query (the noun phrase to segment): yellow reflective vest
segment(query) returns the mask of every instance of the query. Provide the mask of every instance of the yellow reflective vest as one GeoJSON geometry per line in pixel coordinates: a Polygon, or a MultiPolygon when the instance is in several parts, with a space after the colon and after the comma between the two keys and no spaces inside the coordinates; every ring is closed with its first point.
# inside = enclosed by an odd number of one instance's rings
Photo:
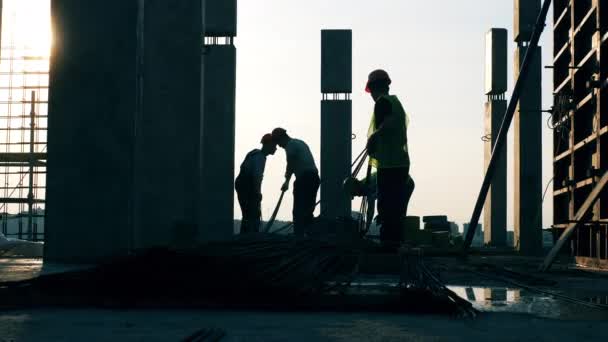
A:
{"type": "MultiPolygon", "coordinates": [[[[392,111],[391,116],[396,115],[392,120],[397,120],[397,124],[384,128],[382,133],[378,138],[374,153],[370,153],[370,163],[376,168],[391,168],[406,167],[410,164],[407,142],[407,127],[409,123],[409,119],[399,99],[394,95],[383,95],[382,97],[390,102],[392,111]]],[[[375,114],[373,112],[368,133],[368,138],[376,131],[375,118],[375,114]]]]}

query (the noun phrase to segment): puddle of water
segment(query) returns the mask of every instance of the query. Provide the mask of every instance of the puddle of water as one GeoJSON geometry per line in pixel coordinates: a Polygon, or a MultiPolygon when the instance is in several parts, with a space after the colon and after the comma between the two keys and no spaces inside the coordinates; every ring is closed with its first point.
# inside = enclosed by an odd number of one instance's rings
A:
{"type": "MultiPolygon", "coordinates": [[[[472,303],[475,308],[482,312],[497,312],[530,314],[540,317],[567,320],[592,320],[596,319],[608,320],[608,310],[598,309],[568,302],[550,295],[512,287],[454,286],[447,286],[462,298],[472,303]]],[[[357,292],[372,294],[386,294],[386,290],[393,291],[399,286],[399,277],[381,276],[379,277],[367,277],[359,278],[351,283],[351,288],[357,292]]],[[[603,293],[578,291],[574,293],[559,292],[561,294],[590,303],[608,305],[608,291],[603,293]]],[[[549,288],[545,290],[556,293],[560,290],[555,288],[549,288]]]]}
{"type": "MultiPolygon", "coordinates": [[[[595,309],[574,303],[570,303],[552,296],[517,288],[495,287],[477,287],[447,286],[453,291],[461,297],[472,303],[475,308],[483,312],[496,312],[525,313],[547,318],[568,319],[608,319],[608,310],[595,309]]],[[[608,304],[608,293],[604,294],[569,294],[563,293],[569,296],[586,302],[600,304],[608,304]]],[[[555,289],[549,290],[555,292],[555,289]]]]}

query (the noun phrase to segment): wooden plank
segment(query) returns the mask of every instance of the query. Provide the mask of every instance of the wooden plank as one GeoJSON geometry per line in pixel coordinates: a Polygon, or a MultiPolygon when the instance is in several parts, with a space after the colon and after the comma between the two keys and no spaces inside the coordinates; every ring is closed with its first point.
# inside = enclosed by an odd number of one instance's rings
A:
{"type": "Polygon", "coordinates": [[[573,152],[569,149],[570,150],[567,150],[558,155],[554,158],[554,162],[558,162],[567,157],[573,152]]]}
{"type": "Polygon", "coordinates": [[[580,21],[574,31],[573,37],[576,38],[577,36],[582,30],[585,25],[590,19],[590,18],[594,17],[594,13],[597,7],[593,6],[592,6],[586,14],[580,21]]]}
{"type": "Polygon", "coordinates": [[[554,197],[561,195],[568,192],[569,191],[569,187],[565,187],[554,191],[554,197]]]}
{"type": "Polygon", "coordinates": [[[576,106],[576,110],[578,111],[579,110],[594,98],[594,94],[593,92],[589,92],[576,106]]]}
{"type": "Polygon", "coordinates": [[[564,19],[567,17],[570,18],[567,15],[570,8],[568,7],[569,6],[565,7],[561,14],[558,18],[554,23],[553,30],[555,30],[564,22],[568,22],[564,19]]]}
{"type": "Polygon", "coordinates": [[[565,51],[568,51],[570,46],[570,41],[567,41],[562,47],[555,55],[554,60],[553,59],[554,64],[564,55],[565,51]]]}
{"type": "Polygon", "coordinates": [[[560,92],[562,90],[570,83],[572,79],[571,75],[568,75],[554,90],[555,95],[556,94],[560,92]]]}
{"type": "Polygon", "coordinates": [[[577,212],[574,218],[575,223],[571,223],[561,236],[549,253],[541,265],[538,271],[544,272],[550,267],[558,253],[569,238],[580,224],[580,222],[587,214],[599,197],[600,194],[608,182],[608,172],[607,170],[577,212]]]}

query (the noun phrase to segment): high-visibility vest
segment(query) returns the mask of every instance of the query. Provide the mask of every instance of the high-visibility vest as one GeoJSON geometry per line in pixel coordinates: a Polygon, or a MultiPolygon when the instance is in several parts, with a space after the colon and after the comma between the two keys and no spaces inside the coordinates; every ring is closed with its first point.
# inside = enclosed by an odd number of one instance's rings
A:
{"type": "MultiPolygon", "coordinates": [[[[397,124],[385,131],[378,138],[375,150],[370,156],[370,163],[376,168],[387,168],[408,167],[410,162],[408,151],[406,130],[409,123],[409,119],[399,99],[394,95],[384,95],[380,97],[390,101],[392,111],[391,116],[396,115],[397,124]]],[[[373,112],[368,133],[368,137],[372,135],[376,130],[375,119],[375,114],[373,112]]]]}

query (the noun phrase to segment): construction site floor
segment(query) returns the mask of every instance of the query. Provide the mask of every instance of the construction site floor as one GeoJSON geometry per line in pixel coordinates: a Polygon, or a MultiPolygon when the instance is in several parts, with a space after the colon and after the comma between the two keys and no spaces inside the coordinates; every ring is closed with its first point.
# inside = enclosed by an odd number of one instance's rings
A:
{"type": "MultiPolygon", "coordinates": [[[[474,320],[434,315],[417,315],[378,313],[226,311],[192,310],[119,310],[44,308],[0,311],[0,341],[179,341],[201,329],[219,329],[226,335],[222,341],[488,341],[604,341],[608,339],[608,311],[569,302],[506,282],[501,278],[488,276],[487,265],[504,266],[515,271],[533,275],[541,259],[507,256],[471,256],[465,263],[462,259],[451,257],[435,257],[425,260],[449,287],[462,297],[472,302],[482,313],[474,320]]],[[[574,297],[578,300],[608,305],[608,277],[605,273],[572,268],[568,263],[557,263],[550,272],[538,276],[552,285],[540,288],[574,297]]],[[[40,259],[0,259],[0,281],[11,281],[29,279],[41,273],[62,272],[87,266],[43,264],[40,259]]],[[[396,273],[362,275],[353,285],[362,287],[381,284],[388,286],[398,281],[396,273]]],[[[395,259],[386,255],[385,260],[395,259]]]]}
{"type": "Polygon", "coordinates": [[[608,333],[608,321],[566,321],[537,318],[532,316],[504,313],[488,313],[469,321],[440,316],[421,316],[384,314],[306,313],[226,312],[184,311],[125,311],[41,309],[0,313],[0,341],[179,341],[203,328],[221,328],[227,335],[222,341],[465,341],[605,341],[608,333]]]}

